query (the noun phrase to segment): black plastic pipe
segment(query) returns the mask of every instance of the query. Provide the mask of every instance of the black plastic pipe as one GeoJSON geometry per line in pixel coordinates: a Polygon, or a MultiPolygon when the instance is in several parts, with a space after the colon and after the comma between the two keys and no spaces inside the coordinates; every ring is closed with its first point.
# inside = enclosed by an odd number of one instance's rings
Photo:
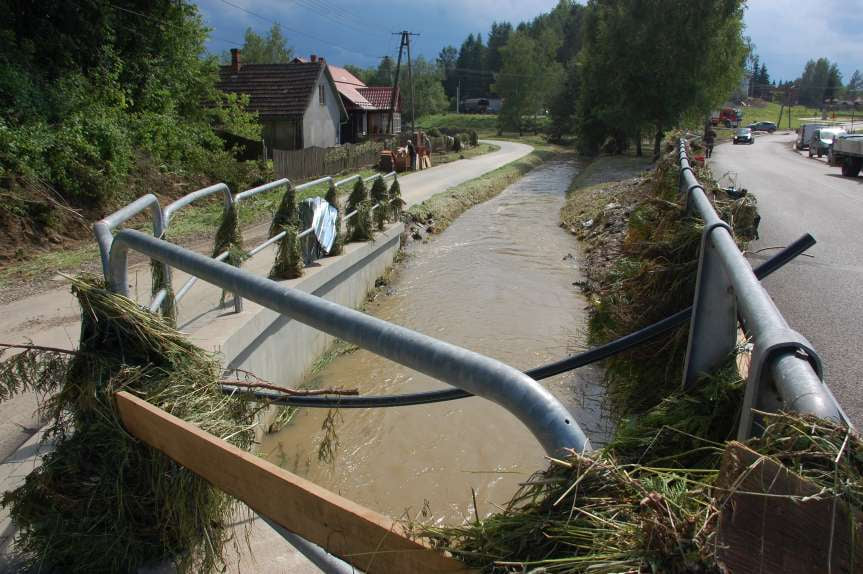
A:
{"type": "MultiPolygon", "coordinates": [[[[225,384],[222,391],[229,394],[240,393],[281,405],[321,408],[375,408],[417,405],[449,401],[474,396],[464,390],[453,388],[435,391],[395,395],[339,396],[289,396],[274,391],[250,390],[225,384]]],[[[687,322],[692,314],[691,306],[635,332],[579,354],[525,371],[527,375],[536,380],[540,380],[600,361],[652,339],[687,322]]],[[[765,278],[816,244],[814,237],[808,232],[753,270],[759,280],[765,278]]]]}

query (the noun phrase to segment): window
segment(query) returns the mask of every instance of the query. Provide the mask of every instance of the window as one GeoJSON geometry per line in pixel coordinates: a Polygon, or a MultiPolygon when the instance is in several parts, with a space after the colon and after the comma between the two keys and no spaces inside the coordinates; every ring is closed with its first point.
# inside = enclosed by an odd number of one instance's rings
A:
{"type": "Polygon", "coordinates": [[[324,87],[321,83],[318,87],[319,100],[319,104],[321,105],[325,105],[325,92],[324,87]]]}

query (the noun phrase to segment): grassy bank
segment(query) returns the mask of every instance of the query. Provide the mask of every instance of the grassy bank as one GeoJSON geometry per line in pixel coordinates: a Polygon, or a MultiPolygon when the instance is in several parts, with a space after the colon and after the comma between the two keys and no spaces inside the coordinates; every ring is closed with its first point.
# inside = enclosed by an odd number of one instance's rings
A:
{"type": "Polygon", "coordinates": [[[561,147],[543,143],[537,143],[533,152],[522,158],[494,170],[484,175],[437,194],[422,203],[412,206],[406,213],[411,220],[429,228],[432,232],[441,232],[466,210],[495,196],[508,186],[545,161],[555,158],[572,157],[572,152],[561,147]]]}
{"type": "Polygon", "coordinates": [[[416,121],[418,129],[428,130],[434,128],[442,128],[460,130],[475,130],[481,138],[500,137],[504,135],[509,139],[515,138],[520,139],[525,136],[533,134],[533,128],[541,132],[547,128],[550,121],[547,116],[538,116],[534,120],[530,130],[526,130],[522,136],[516,133],[507,132],[503,134],[498,134],[498,116],[494,114],[465,114],[447,113],[423,116],[416,121]]]}

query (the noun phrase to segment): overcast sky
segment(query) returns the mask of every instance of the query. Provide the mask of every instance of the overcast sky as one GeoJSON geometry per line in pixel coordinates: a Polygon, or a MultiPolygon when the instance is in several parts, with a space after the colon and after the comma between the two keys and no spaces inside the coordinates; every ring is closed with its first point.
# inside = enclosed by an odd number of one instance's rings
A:
{"type": "MultiPolygon", "coordinates": [[[[266,32],[274,21],[281,23],[285,36],[297,55],[320,54],[336,65],[376,66],[383,55],[396,56],[398,49],[398,37],[390,33],[406,29],[421,34],[413,39],[413,53],[434,59],[442,47],[449,44],[458,47],[469,33],[482,33],[484,40],[493,21],[508,21],[514,24],[550,10],[557,0],[426,0],[422,2],[393,0],[196,0],[206,23],[213,29],[207,48],[217,53],[242,45],[244,30],[250,26],[260,33],[266,32]]],[[[846,82],[856,68],[863,71],[863,0],[749,0],[745,18],[746,32],[752,39],[762,60],[766,63],[772,79],[794,79],[800,75],[807,60],[825,57],[838,64],[846,82]]]]}

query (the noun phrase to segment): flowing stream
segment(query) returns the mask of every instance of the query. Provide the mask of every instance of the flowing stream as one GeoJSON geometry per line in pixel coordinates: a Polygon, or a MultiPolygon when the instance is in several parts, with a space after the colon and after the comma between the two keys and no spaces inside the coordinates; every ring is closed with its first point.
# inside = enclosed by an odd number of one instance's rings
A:
{"type": "MultiPolygon", "coordinates": [[[[491,200],[468,210],[440,235],[409,249],[409,255],[392,277],[388,290],[366,306],[369,314],[495,358],[520,369],[528,369],[585,349],[586,303],[575,282],[579,280],[577,240],[558,226],[559,210],[577,166],[563,161],[540,166],[491,200]]],[[[415,515],[425,506],[437,520],[455,524],[477,512],[482,516],[505,504],[525,479],[546,465],[542,448],[524,426],[504,409],[484,399],[475,397],[438,404],[380,409],[344,409],[335,416],[337,442],[333,463],[318,460],[325,409],[302,409],[285,429],[265,438],[262,450],[270,460],[333,491],[390,516],[415,515]],[[479,508],[473,509],[472,488],[479,508]]],[[[392,394],[444,388],[445,384],[361,349],[335,359],[306,381],[308,386],[358,388],[361,394],[392,394]]],[[[599,370],[589,367],[541,381],[564,403],[595,444],[603,440],[606,431],[600,408],[599,370]]]]}

